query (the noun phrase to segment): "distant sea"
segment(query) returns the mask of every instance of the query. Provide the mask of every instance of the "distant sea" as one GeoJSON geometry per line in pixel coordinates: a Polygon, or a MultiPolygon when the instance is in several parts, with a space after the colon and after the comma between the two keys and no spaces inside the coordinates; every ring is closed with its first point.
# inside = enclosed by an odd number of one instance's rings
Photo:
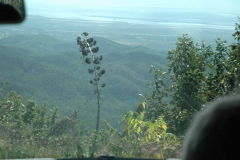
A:
{"type": "Polygon", "coordinates": [[[180,27],[185,26],[201,28],[219,29],[228,30],[234,30],[234,25],[238,20],[237,16],[240,16],[240,12],[236,13],[223,12],[211,11],[199,11],[179,9],[163,8],[75,8],[67,10],[63,8],[36,8],[29,13],[32,15],[37,15],[54,18],[70,19],[87,20],[102,23],[120,22],[124,22],[134,24],[160,25],[164,25],[174,27],[180,27]]]}

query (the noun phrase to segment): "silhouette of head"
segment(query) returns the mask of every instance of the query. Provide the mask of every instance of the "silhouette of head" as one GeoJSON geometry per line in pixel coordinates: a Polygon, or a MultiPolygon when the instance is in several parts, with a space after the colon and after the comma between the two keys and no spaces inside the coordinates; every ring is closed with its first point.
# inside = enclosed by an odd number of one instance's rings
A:
{"type": "Polygon", "coordinates": [[[234,96],[232,97],[226,97],[219,100],[215,101],[207,106],[206,106],[204,110],[196,115],[194,119],[192,124],[188,130],[185,141],[183,147],[182,160],[223,160],[235,158],[239,158],[240,132],[240,96],[234,96]]]}

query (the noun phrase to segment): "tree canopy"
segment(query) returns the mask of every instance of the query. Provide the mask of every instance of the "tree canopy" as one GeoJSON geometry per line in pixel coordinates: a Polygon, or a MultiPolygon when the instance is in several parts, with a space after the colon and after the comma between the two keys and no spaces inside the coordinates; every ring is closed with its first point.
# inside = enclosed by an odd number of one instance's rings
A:
{"type": "Polygon", "coordinates": [[[143,96],[143,100],[146,105],[146,117],[150,117],[151,120],[156,120],[160,114],[164,115],[168,125],[170,125],[170,131],[178,135],[184,135],[191,121],[193,115],[203,109],[204,109],[206,103],[226,95],[232,95],[239,94],[240,75],[240,37],[240,25],[236,22],[235,32],[233,35],[236,41],[235,43],[228,45],[226,40],[216,39],[216,49],[214,49],[210,46],[206,46],[204,42],[200,44],[194,43],[192,38],[185,34],[178,38],[178,42],[176,42],[176,48],[173,50],[168,52],[168,70],[164,71],[164,69],[153,66],[150,71],[154,73],[155,81],[151,84],[152,94],[151,96],[143,96]]]}

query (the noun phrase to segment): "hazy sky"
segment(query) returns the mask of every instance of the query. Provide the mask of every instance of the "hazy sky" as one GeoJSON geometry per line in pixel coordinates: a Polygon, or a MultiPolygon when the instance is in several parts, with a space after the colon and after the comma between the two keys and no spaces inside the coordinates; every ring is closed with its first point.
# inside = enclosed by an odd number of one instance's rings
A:
{"type": "Polygon", "coordinates": [[[172,7],[181,8],[185,7],[190,8],[200,9],[204,9],[227,10],[236,10],[234,11],[240,10],[240,0],[25,0],[27,8],[31,13],[31,9],[37,7],[53,7],[51,6],[59,7],[63,7],[67,9],[79,7],[88,7],[92,6],[103,7],[138,7],[142,6],[151,7],[156,7],[167,8],[172,7]]]}
{"type": "Polygon", "coordinates": [[[25,0],[26,3],[27,15],[38,15],[50,17],[73,18],[81,18],[79,15],[110,16],[124,16],[125,18],[133,16],[145,17],[147,16],[146,12],[153,14],[151,15],[157,14],[155,10],[162,11],[161,8],[166,8],[183,9],[184,11],[211,12],[213,11],[222,14],[226,14],[233,12],[238,12],[234,14],[240,16],[240,0],[25,0]],[[128,12],[126,12],[126,8],[122,7],[128,7],[128,12]],[[150,7],[154,7],[154,9],[150,7]],[[137,13],[135,12],[137,9],[137,13]],[[115,14],[118,13],[118,15],[115,14]]]}

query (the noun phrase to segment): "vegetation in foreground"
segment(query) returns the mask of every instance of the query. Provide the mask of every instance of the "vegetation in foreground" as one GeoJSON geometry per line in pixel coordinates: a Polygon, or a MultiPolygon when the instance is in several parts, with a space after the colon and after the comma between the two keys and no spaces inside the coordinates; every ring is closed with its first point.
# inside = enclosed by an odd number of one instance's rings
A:
{"type": "Polygon", "coordinates": [[[169,68],[165,71],[152,65],[150,72],[154,74],[155,79],[150,86],[152,90],[151,95],[142,95],[143,99],[135,111],[130,111],[126,113],[121,122],[124,126],[122,133],[118,131],[104,121],[104,127],[99,130],[97,141],[97,146],[98,150],[94,153],[90,153],[95,133],[95,131],[90,129],[85,124],[77,121],[77,111],[69,117],[58,119],[59,108],[55,108],[48,111],[46,105],[39,106],[33,101],[29,101],[24,105],[22,101],[22,97],[13,91],[0,102],[0,154],[1,158],[26,158],[47,157],[58,158],[87,157],[113,154],[118,157],[133,157],[160,158],[179,157],[181,153],[181,146],[184,134],[188,126],[191,121],[192,115],[205,108],[204,104],[226,95],[230,95],[239,94],[240,68],[240,25],[236,24],[234,36],[237,42],[228,46],[226,41],[219,39],[216,40],[217,47],[215,52],[210,46],[205,46],[204,42],[201,44],[194,44],[193,40],[186,35],[179,37],[175,50],[168,52],[169,68]]]}

